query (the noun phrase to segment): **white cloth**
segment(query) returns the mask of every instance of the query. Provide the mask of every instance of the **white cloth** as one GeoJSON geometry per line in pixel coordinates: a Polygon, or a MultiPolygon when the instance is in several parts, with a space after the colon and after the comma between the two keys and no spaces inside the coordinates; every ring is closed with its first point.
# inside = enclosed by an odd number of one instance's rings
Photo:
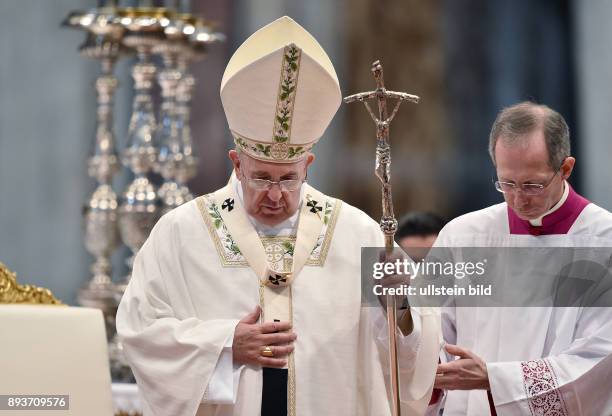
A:
{"type": "MultiPolygon", "coordinates": [[[[136,257],[132,278],[118,310],[117,329],[142,393],[145,415],[256,416],[260,415],[262,380],[261,367],[247,365],[236,368],[221,364],[227,371],[219,371],[219,359],[227,356],[237,322],[259,304],[259,278],[233,248],[231,239],[215,216],[205,219],[212,208],[207,197],[201,197],[174,210],[162,217],[136,257]],[[210,403],[211,380],[214,376],[227,387],[235,377],[236,400],[234,404],[210,403]]],[[[362,246],[383,246],[383,238],[377,223],[355,208],[330,198],[329,219],[326,200],[322,213],[330,221],[309,261],[291,285],[293,327],[298,336],[294,351],[295,370],[296,416],[343,414],[370,416],[390,415],[386,378],[386,323],[381,308],[361,307],[360,252],[362,246]]],[[[439,318],[436,310],[424,308],[421,312],[414,309],[415,329],[411,335],[400,338],[399,354],[402,378],[409,379],[415,366],[415,359],[423,342],[422,332],[438,334],[439,318]]],[[[433,360],[420,360],[431,369],[431,377],[402,385],[402,398],[407,401],[424,399],[427,403],[438,353],[433,360]],[[421,392],[422,397],[412,397],[414,391],[421,392]]],[[[420,410],[407,410],[404,415],[419,414],[420,410]]]]}
{"type": "MultiPolygon", "coordinates": [[[[612,415],[612,408],[608,408],[605,413],[592,413],[588,404],[599,402],[597,396],[581,389],[580,409],[574,404],[578,402],[569,396],[576,390],[574,382],[612,352],[612,308],[583,308],[449,307],[442,310],[442,328],[445,341],[470,349],[486,362],[495,409],[498,416],[523,415],[612,415]]],[[[612,214],[592,203],[586,206],[566,234],[538,236],[524,235],[510,235],[506,203],[502,203],[485,209],[467,214],[452,221],[442,230],[434,246],[443,247],[612,247],[612,214]]],[[[473,415],[490,415],[489,404],[485,390],[459,391],[447,391],[444,406],[444,416],[473,415]]],[[[610,378],[599,381],[607,384],[610,392],[610,378]]]]}

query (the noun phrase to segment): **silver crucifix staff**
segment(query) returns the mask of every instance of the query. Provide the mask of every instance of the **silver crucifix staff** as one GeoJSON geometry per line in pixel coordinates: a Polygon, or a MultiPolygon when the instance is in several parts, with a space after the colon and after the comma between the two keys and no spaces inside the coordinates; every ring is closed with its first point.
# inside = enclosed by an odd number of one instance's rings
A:
{"type": "MultiPolygon", "coordinates": [[[[398,224],[394,215],[390,182],[391,172],[391,152],[389,140],[389,126],[403,101],[418,103],[420,97],[405,93],[386,90],[383,77],[383,71],[381,63],[377,60],[372,65],[371,70],[376,81],[377,90],[355,94],[344,98],[345,104],[357,101],[363,102],[368,112],[376,124],[376,136],[377,140],[376,155],[376,167],[375,172],[382,184],[382,215],[380,226],[385,238],[385,250],[387,257],[392,254],[394,246],[394,237],[398,224]],[[378,118],[373,112],[367,100],[375,98],[378,102],[378,118]],[[388,116],[386,100],[389,98],[397,100],[394,108],[390,116],[388,116]]],[[[389,336],[390,369],[392,398],[392,416],[400,416],[399,373],[397,354],[396,331],[397,324],[396,297],[388,295],[386,305],[389,336]]]]}

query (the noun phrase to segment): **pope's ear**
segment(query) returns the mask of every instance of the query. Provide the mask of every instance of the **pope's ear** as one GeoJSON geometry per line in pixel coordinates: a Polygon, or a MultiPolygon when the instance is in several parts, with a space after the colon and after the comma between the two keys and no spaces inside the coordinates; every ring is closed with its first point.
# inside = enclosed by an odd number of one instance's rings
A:
{"type": "Polygon", "coordinates": [[[306,160],[306,168],[308,168],[314,161],[316,157],[315,156],[313,153],[309,152],[309,153],[306,160]]]}
{"type": "Polygon", "coordinates": [[[570,156],[566,158],[561,167],[561,171],[563,179],[568,179],[570,176],[573,170],[576,161],[575,158],[570,156]]]}
{"type": "Polygon", "coordinates": [[[240,159],[238,153],[235,149],[233,149],[228,152],[228,155],[235,171],[238,172],[240,168],[240,159]]]}

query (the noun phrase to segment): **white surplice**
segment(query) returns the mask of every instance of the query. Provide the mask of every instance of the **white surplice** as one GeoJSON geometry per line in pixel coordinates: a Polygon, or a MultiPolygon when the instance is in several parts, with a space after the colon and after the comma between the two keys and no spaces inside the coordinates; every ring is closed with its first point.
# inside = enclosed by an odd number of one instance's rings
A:
{"type": "MultiPolygon", "coordinates": [[[[604,371],[594,367],[612,353],[612,308],[512,307],[447,307],[442,309],[442,326],[445,342],[470,349],[486,362],[495,410],[498,416],[541,415],[559,416],[574,415],[612,415],[612,403],[602,404],[600,389],[584,388],[602,383],[605,391],[612,392],[612,381],[608,378],[596,379],[604,371]],[[582,394],[580,398],[575,397],[577,390],[582,394]]],[[[564,233],[552,235],[537,235],[511,234],[509,219],[510,213],[506,202],[462,216],[450,222],[441,232],[434,246],[443,247],[612,247],[612,213],[586,201],[587,205],[580,211],[564,233]]],[[[490,404],[485,390],[459,391],[445,392],[444,416],[475,415],[491,415],[490,404]]],[[[556,207],[548,213],[559,216],[571,214],[571,209],[556,207]]],[[[570,189],[570,200],[578,195],[570,189]]],[[[566,204],[567,191],[561,201],[566,204]]],[[[539,221],[531,226],[543,224],[539,221]]]]}
{"type": "MultiPolygon", "coordinates": [[[[262,373],[260,366],[232,364],[231,347],[236,324],[267,296],[261,286],[258,260],[247,263],[247,252],[258,254],[254,247],[240,246],[237,241],[248,241],[257,230],[260,234],[255,246],[265,248],[267,264],[273,270],[291,267],[293,254],[299,257],[301,235],[288,236],[282,230],[295,228],[295,221],[290,220],[279,228],[251,227],[233,178],[233,185],[185,204],[162,217],[136,257],[132,278],[120,305],[117,317],[117,329],[142,394],[146,415],[259,416],[261,407],[262,373]]],[[[385,245],[378,224],[356,208],[324,195],[305,184],[297,224],[321,222],[318,236],[303,267],[288,287],[289,317],[298,336],[289,366],[288,416],[333,415],[387,416],[391,414],[389,406],[386,321],[380,307],[365,307],[361,304],[360,253],[362,247],[385,245]]],[[[432,308],[412,308],[414,331],[404,338],[398,330],[404,416],[422,414],[430,397],[439,349],[440,333],[439,311],[432,308]]],[[[262,304],[264,315],[270,315],[270,304],[262,304]]]]}

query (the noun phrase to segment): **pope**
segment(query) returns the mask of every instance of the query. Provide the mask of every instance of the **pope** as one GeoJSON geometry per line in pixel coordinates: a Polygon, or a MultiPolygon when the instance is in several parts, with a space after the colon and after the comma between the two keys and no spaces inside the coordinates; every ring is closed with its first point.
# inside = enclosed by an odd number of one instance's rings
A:
{"type": "MultiPolygon", "coordinates": [[[[222,78],[220,95],[235,146],[228,154],[234,170],[225,187],[185,204],[162,217],[136,257],[133,275],[117,313],[117,329],[140,389],[147,415],[265,416],[286,415],[391,415],[388,394],[388,333],[383,308],[361,304],[360,257],[361,247],[385,246],[378,224],[358,209],[314,189],[306,181],[315,157],[311,150],[323,134],[342,101],[338,79],[330,59],[315,39],[292,19],[284,17],[255,32],[233,54],[222,78]]],[[[401,312],[397,330],[401,367],[403,416],[423,414],[431,394],[439,350],[439,313],[431,308],[409,308],[401,312]]]]}

